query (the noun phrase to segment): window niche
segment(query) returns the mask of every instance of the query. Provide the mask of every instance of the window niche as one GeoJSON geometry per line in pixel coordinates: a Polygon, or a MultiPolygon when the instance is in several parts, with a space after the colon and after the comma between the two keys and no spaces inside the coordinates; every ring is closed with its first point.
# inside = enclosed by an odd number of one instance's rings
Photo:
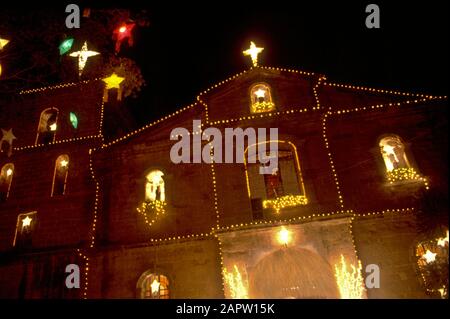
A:
{"type": "Polygon", "coordinates": [[[163,275],[159,274],[152,273],[148,271],[142,274],[137,283],[137,294],[138,298],[143,299],[170,299],[169,288],[169,281],[167,277],[163,275]]]}
{"type": "Polygon", "coordinates": [[[57,108],[48,108],[41,113],[36,140],[35,144],[48,144],[54,142],[57,129],[57,121],[59,112],[57,108]]]}
{"type": "Polygon", "coordinates": [[[32,236],[37,224],[37,211],[27,213],[19,214],[17,218],[17,222],[13,244],[14,247],[20,249],[26,249],[32,247],[32,236]]]}
{"type": "MultiPolygon", "coordinates": [[[[270,209],[274,211],[278,214],[283,208],[299,206],[308,204],[303,181],[296,147],[290,142],[282,141],[278,141],[278,168],[274,170],[272,174],[260,174],[259,170],[262,165],[257,154],[255,159],[247,163],[248,152],[251,147],[257,147],[258,144],[250,146],[246,149],[245,156],[245,164],[248,194],[250,199],[253,213],[253,219],[262,219],[264,216],[264,210],[270,209]]],[[[267,145],[266,149],[270,149],[267,145]]]]}
{"type": "Polygon", "coordinates": [[[69,156],[67,155],[60,155],[55,162],[54,174],[52,187],[52,191],[51,196],[65,195],[66,190],[67,179],[69,167],[69,156]]]}
{"type": "Polygon", "coordinates": [[[271,91],[270,86],[264,83],[259,83],[252,86],[250,90],[251,109],[251,113],[258,113],[269,112],[275,110],[275,104],[273,103],[271,91]]]}
{"type": "Polygon", "coordinates": [[[137,207],[137,211],[143,215],[145,223],[150,226],[154,224],[161,216],[165,214],[167,205],[166,200],[166,190],[164,177],[164,173],[159,170],[152,170],[146,174],[145,178],[144,201],[137,207]]]}
{"type": "Polygon", "coordinates": [[[0,202],[4,202],[8,199],[10,191],[12,181],[14,173],[14,166],[12,163],[8,163],[2,166],[0,173],[0,202]]]}
{"type": "Polygon", "coordinates": [[[427,190],[428,188],[428,181],[418,173],[411,165],[405,150],[405,145],[400,137],[396,135],[388,135],[379,140],[380,153],[383,159],[386,172],[386,178],[389,184],[394,184],[416,182],[424,183],[427,190]]]}

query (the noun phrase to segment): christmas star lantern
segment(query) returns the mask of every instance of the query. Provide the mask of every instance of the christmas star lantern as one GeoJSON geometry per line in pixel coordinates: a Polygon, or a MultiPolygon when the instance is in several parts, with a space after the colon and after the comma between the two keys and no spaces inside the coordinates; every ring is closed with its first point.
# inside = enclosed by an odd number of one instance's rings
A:
{"type": "Polygon", "coordinates": [[[69,56],[78,58],[78,63],[79,75],[80,77],[82,73],[86,64],[88,58],[92,56],[94,56],[100,54],[100,53],[93,51],[89,51],[87,46],[87,42],[85,42],[82,47],[83,48],[79,51],[73,52],[69,56]]]}
{"type": "Polygon", "coordinates": [[[63,55],[69,51],[72,47],[74,40],[73,38],[66,38],[59,46],[59,51],[60,55],[63,55]]]}
{"type": "Polygon", "coordinates": [[[9,144],[8,156],[9,158],[12,154],[12,148],[13,150],[12,144],[14,139],[16,139],[12,131],[12,129],[8,130],[1,129],[2,133],[2,137],[0,141],[0,150],[2,149],[3,145],[4,141],[5,142],[8,144],[9,144]]]}
{"type": "Polygon", "coordinates": [[[104,103],[108,101],[108,91],[111,89],[116,89],[118,90],[117,95],[117,100],[121,101],[122,95],[122,90],[120,85],[125,78],[123,77],[118,76],[117,74],[113,73],[113,74],[106,78],[102,79],[102,81],[106,83],[104,91],[103,99],[104,103]]]}
{"type": "Polygon", "coordinates": [[[120,50],[121,45],[124,40],[128,39],[128,45],[131,46],[133,45],[133,38],[131,33],[134,27],[135,27],[135,23],[122,23],[118,28],[113,31],[113,38],[116,42],[115,47],[115,51],[117,54],[120,50]]]}

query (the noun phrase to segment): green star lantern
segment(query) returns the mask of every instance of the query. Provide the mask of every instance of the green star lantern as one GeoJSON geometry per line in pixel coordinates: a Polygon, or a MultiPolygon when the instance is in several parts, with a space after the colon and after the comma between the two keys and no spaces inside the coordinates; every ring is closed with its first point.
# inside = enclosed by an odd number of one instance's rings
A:
{"type": "Polygon", "coordinates": [[[74,40],[73,38],[67,38],[61,43],[59,47],[59,51],[60,55],[63,55],[69,51],[72,47],[74,40]]]}
{"type": "Polygon", "coordinates": [[[78,125],[78,119],[75,113],[71,112],[70,112],[69,116],[70,120],[71,123],[74,128],[77,129],[78,125]]]}

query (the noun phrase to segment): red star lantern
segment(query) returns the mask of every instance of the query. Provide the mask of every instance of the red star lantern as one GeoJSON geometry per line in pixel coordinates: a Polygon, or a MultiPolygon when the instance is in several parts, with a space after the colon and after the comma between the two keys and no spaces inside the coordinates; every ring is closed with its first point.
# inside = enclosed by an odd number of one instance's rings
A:
{"type": "Polygon", "coordinates": [[[114,30],[113,35],[113,39],[115,39],[116,40],[115,51],[117,54],[120,50],[121,45],[124,40],[128,39],[128,45],[131,46],[133,45],[133,40],[131,32],[134,27],[135,27],[135,23],[122,23],[118,28],[114,30]]]}

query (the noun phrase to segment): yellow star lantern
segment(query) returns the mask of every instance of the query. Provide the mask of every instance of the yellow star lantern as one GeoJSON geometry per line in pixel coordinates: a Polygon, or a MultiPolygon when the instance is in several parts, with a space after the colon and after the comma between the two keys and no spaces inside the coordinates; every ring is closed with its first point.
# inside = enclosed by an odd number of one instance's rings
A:
{"type": "Polygon", "coordinates": [[[118,91],[117,96],[117,100],[121,101],[122,95],[122,90],[120,84],[126,79],[123,77],[121,77],[114,73],[113,74],[106,78],[102,79],[102,81],[106,83],[105,89],[104,90],[103,101],[106,102],[108,101],[108,90],[113,89],[117,89],[118,91]]]}
{"type": "Polygon", "coordinates": [[[265,49],[261,47],[257,47],[254,42],[251,42],[250,47],[250,48],[244,51],[243,52],[244,56],[250,56],[254,67],[258,65],[258,55],[265,49]]]}
{"type": "Polygon", "coordinates": [[[88,58],[92,56],[98,55],[99,53],[95,51],[89,51],[87,46],[87,42],[86,41],[83,45],[81,50],[79,51],[73,52],[69,54],[71,55],[69,56],[78,58],[78,63],[79,75],[80,77],[82,73],[86,64],[88,58]]]}
{"type": "Polygon", "coordinates": [[[32,218],[31,218],[28,216],[26,216],[26,217],[22,219],[22,229],[26,227],[29,227],[31,224],[32,218]]]}
{"type": "Polygon", "coordinates": [[[0,50],[2,50],[9,42],[9,40],[0,38],[0,50]]]}

